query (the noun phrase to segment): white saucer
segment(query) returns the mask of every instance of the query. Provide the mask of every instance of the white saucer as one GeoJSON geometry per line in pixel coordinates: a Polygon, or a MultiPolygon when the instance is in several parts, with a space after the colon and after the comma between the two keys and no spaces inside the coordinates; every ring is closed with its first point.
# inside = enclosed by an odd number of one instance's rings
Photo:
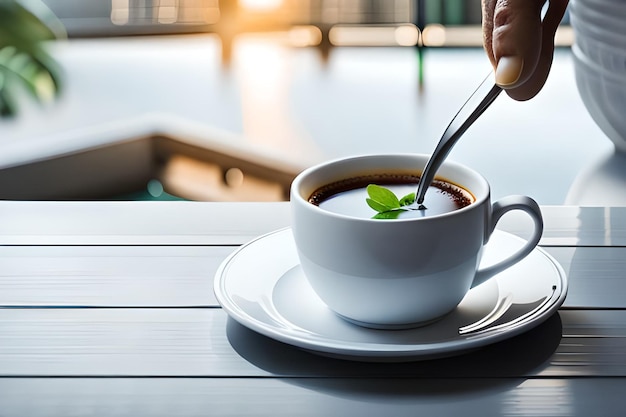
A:
{"type": "MultiPolygon", "coordinates": [[[[217,299],[227,313],[242,325],[271,338],[322,355],[360,361],[411,361],[458,354],[525,332],[551,316],[564,301],[567,291],[567,281],[563,268],[549,255],[538,247],[520,262],[489,281],[471,290],[454,311],[431,325],[409,330],[374,330],[351,324],[333,313],[313,292],[300,268],[291,229],[283,229],[260,237],[242,246],[224,261],[216,273],[214,288],[217,299]],[[478,326],[473,326],[492,316],[494,311],[499,311],[494,320],[478,326]]],[[[494,263],[524,243],[520,238],[505,232],[496,230],[484,251],[483,265],[494,263]]]]}

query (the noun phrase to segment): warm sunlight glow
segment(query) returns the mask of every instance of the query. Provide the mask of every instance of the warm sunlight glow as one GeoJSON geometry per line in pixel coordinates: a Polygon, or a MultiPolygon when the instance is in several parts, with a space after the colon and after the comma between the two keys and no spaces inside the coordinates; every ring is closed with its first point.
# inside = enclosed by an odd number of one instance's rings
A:
{"type": "Polygon", "coordinates": [[[288,40],[290,45],[297,47],[301,47],[314,46],[319,45],[322,40],[322,33],[320,29],[314,26],[295,26],[289,30],[288,35],[288,40]]]}
{"type": "Polygon", "coordinates": [[[248,9],[251,11],[267,11],[274,10],[278,8],[282,5],[282,0],[239,0],[239,5],[246,9],[248,9]]]}
{"type": "Polygon", "coordinates": [[[241,186],[244,182],[244,174],[242,170],[238,168],[230,168],[225,172],[224,176],[224,180],[227,186],[233,188],[241,186]]]}
{"type": "Polygon", "coordinates": [[[111,9],[111,22],[116,25],[124,25],[128,24],[129,20],[129,14],[130,10],[129,3],[130,0],[112,0],[111,9]]]}
{"type": "Polygon", "coordinates": [[[159,6],[158,11],[158,22],[161,24],[171,24],[176,22],[177,18],[178,10],[176,6],[159,6]]]}
{"type": "Polygon", "coordinates": [[[393,46],[397,45],[404,46],[412,46],[417,44],[419,33],[418,29],[413,25],[389,26],[347,26],[337,25],[332,27],[329,33],[329,38],[332,44],[338,46],[393,46]]]}
{"type": "Polygon", "coordinates": [[[219,4],[217,0],[155,0],[147,1],[143,0],[139,1],[133,0],[111,0],[111,22],[116,25],[129,25],[151,23],[157,22],[159,24],[215,24],[220,18],[219,4]]]}
{"type": "Polygon", "coordinates": [[[279,183],[245,174],[240,168],[229,168],[224,173],[224,168],[217,164],[204,161],[182,155],[173,155],[165,165],[162,177],[165,187],[172,194],[182,196],[188,199],[200,201],[280,201],[284,200],[283,188],[279,183]]]}
{"type": "Polygon", "coordinates": [[[254,34],[238,36],[234,50],[233,62],[240,91],[242,126],[244,135],[250,143],[259,144],[265,147],[284,150],[285,153],[292,152],[312,158],[317,157],[318,147],[301,128],[299,119],[294,114],[293,88],[297,88],[297,71],[291,50],[278,43],[266,40],[254,34]]]}
{"type": "Polygon", "coordinates": [[[395,28],[395,39],[398,45],[403,46],[413,46],[417,44],[419,37],[419,31],[416,26],[412,25],[403,25],[395,28]]]}
{"type": "Polygon", "coordinates": [[[443,25],[436,24],[432,24],[425,27],[423,33],[424,45],[431,46],[443,46],[446,42],[446,30],[443,25]]]}

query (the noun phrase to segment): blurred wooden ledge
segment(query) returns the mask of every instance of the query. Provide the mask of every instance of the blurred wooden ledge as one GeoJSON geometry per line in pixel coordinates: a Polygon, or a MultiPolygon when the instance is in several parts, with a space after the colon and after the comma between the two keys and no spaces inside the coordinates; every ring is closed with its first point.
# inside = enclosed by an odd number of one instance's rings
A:
{"type": "Polygon", "coordinates": [[[103,126],[64,133],[62,138],[48,138],[26,145],[18,145],[6,150],[0,160],[0,200],[94,200],[125,199],[118,197],[145,190],[149,183],[157,183],[165,192],[184,200],[203,201],[283,201],[288,199],[290,182],[308,163],[290,161],[287,157],[265,151],[229,132],[204,126],[191,126],[188,122],[169,115],[154,114],[103,126]]]}

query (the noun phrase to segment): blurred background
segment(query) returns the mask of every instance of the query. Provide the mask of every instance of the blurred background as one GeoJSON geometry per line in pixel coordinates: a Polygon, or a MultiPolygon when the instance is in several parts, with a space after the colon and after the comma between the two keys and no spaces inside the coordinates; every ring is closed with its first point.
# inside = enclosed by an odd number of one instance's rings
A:
{"type": "MultiPolygon", "coordinates": [[[[241,33],[286,31],[290,40],[297,46],[390,46],[415,46],[419,42],[427,46],[481,46],[481,15],[480,0],[113,0],[109,1],[97,0],[44,0],[62,21],[71,37],[137,35],[205,32],[216,33],[222,39],[222,47],[227,57],[232,49],[233,38],[241,33]]],[[[558,40],[562,44],[569,44],[572,38],[558,40]]],[[[563,19],[563,25],[569,25],[569,15],[563,19]]]]}
{"type": "MultiPolygon", "coordinates": [[[[83,199],[130,200],[274,201],[287,199],[290,182],[299,171],[319,161],[359,153],[388,152],[431,152],[453,114],[491,69],[482,47],[480,0],[22,0],[25,9],[42,11],[36,3],[43,3],[63,27],[65,34],[41,43],[53,61],[58,84],[54,99],[38,103],[18,88],[10,88],[15,105],[10,115],[0,119],[0,199],[60,200],[83,199]]],[[[610,149],[609,143],[589,138],[603,136],[588,116],[578,96],[570,63],[570,47],[574,41],[567,14],[558,32],[553,74],[541,94],[531,103],[517,103],[503,96],[471,130],[450,157],[473,166],[491,180],[495,194],[523,193],[535,196],[543,204],[562,204],[578,172],[592,158],[610,149]],[[529,160],[541,165],[543,160],[552,162],[551,171],[528,172],[529,160]],[[575,133],[587,136],[577,142],[570,137],[575,133]],[[553,187],[544,187],[548,174],[553,187]],[[565,153],[559,140],[569,144],[565,153]]]]}

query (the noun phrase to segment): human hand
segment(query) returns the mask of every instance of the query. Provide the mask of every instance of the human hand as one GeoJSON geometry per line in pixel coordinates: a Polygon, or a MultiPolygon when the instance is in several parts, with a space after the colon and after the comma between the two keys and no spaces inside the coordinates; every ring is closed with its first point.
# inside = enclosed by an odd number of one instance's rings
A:
{"type": "Polygon", "coordinates": [[[567,8],[568,0],[549,0],[548,9],[542,22],[541,13],[545,0],[482,0],[483,22],[483,37],[484,47],[495,70],[496,83],[505,90],[511,98],[521,101],[531,99],[541,90],[548,76],[552,63],[554,51],[554,35],[567,8]]]}

